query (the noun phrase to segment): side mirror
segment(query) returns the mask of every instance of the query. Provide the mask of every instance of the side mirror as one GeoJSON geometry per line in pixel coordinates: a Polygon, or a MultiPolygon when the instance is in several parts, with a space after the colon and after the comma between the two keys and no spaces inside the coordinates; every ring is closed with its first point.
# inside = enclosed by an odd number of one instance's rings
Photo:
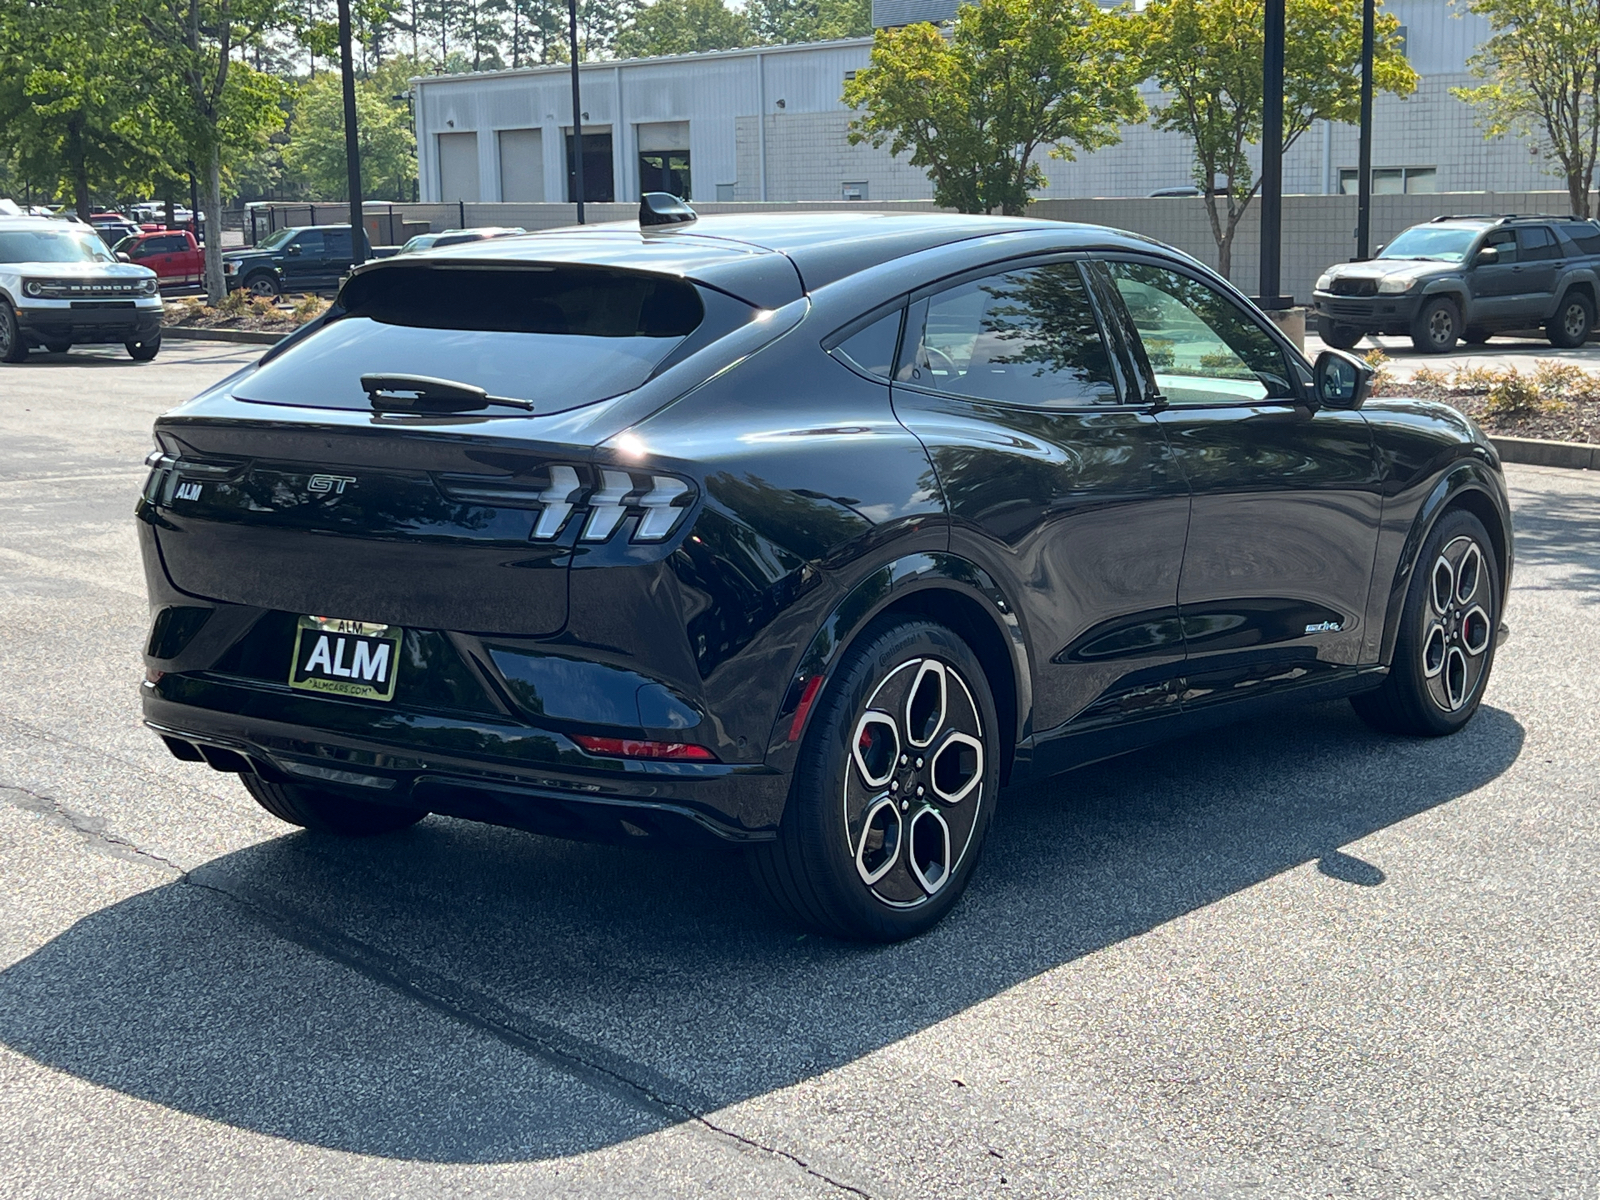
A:
{"type": "Polygon", "coordinates": [[[1474,265],[1487,265],[1496,263],[1499,259],[1499,250],[1491,245],[1481,249],[1474,258],[1474,265]]]}
{"type": "Polygon", "coordinates": [[[298,256],[302,254],[302,248],[297,244],[292,244],[284,248],[285,255],[298,256]]]}
{"type": "Polygon", "coordinates": [[[1326,349],[1319,354],[1314,367],[1315,389],[1319,403],[1326,408],[1351,410],[1360,408],[1369,393],[1375,369],[1351,353],[1334,349],[1326,349]]]}
{"type": "Polygon", "coordinates": [[[129,253],[125,252],[116,252],[116,259],[120,262],[127,263],[131,263],[132,259],[129,253]]]}
{"type": "Polygon", "coordinates": [[[1380,255],[1386,247],[1386,243],[1380,243],[1374,248],[1373,253],[1374,257],[1380,255]]]}

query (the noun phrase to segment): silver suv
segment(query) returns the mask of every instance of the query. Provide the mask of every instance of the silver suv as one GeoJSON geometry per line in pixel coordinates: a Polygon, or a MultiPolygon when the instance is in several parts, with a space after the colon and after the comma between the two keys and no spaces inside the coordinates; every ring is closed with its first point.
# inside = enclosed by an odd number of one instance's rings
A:
{"type": "Polygon", "coordinates": [[[0,216],[0,362],[21,363],[35,346],[60,353],[79,343],[122,343],[136,361],[154,359],[160,347],[163,306],[156,274],[148,268],[119,262],[93,229],[79,223],[31,216],[0,216]]]}

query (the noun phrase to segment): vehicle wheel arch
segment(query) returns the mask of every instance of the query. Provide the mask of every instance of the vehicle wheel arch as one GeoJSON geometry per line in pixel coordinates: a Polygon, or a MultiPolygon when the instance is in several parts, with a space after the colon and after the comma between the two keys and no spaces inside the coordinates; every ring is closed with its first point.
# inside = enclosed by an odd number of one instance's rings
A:
{"type": "Polygon", "coordinates": [[[1466,323],[1466,315],[1470,306],[1470,300],[1467,290],[1461,282],[1456,280],[1445,280],[1433,285],[1425,287],[1420,297],[1423,302],[1442,297],[1450,300],[1455,304],[1464,324],[1466,323]]]}
{"type": "Polygon", "coordinates": [[[829,612],[793,671],[768,742],[767,765],[791,770],[816,699],[844,652],[871,623],[885,615],[919,616],[947,626],[965,639],[981,663],[993,694],[999,723],[1002,787],[1009,779],[1016,748],[1032,719],[1031,672],[1025,635],[1016,609],[992,575],[977,564],[948,553],[932,552],[909,555],[882,566],[855,585],[829,612]]]}
{"type": "Polygon", "coordinates": [[[1494,489],[1485,467],[1475,461],[1462,461],[1447,471],[1434,487],[1420,508],[1407,537],[1394,578],[1391,582],[1385,612],[1380,661],[1387,665],[1392,661],[1407,589],[1423,545],[1435,526],[1447,513],[1459,509],[1469,512],[1482,523],[1489,536],[1502,583],[1501,604],[1505,604],[1509,593],[1512,563],[1512,548],[1507,514],[1496,501],[1494,489]]]}

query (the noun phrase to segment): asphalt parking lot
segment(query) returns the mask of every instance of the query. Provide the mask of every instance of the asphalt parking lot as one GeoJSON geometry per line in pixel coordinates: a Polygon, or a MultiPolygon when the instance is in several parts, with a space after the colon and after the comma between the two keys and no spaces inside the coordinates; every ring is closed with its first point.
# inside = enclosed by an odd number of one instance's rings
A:
{"type": "Polygon", "coordinates": [[[420,1196],[1321,1197],[1600,1197],[1600,714],[1600,557],[1600,473],[1510,467],[1520,549],[1506,642],[1481,715],[1458,737],[1421,743],[1371,734],[1342,703],[1304,709],[1097,766],[1008,794],[972,891],[946,924],[914,943],[863,949],[800,936],[762,909],[740,871],[719,856],[580,846],[437,818],[388,838],[347,845],[292,831],[258,809],[232,777],[173,760],[137,720],[145,604],[131,516],[155,414],[249,361],[259,348],[171,341],[151,365],[86,350],[0,369],[0,850],[0,1197],[420,1196]]]}

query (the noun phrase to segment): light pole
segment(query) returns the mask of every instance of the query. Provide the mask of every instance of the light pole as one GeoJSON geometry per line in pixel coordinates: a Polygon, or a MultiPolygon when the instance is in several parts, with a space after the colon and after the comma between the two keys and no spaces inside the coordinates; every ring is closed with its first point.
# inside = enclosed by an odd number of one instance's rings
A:
{"type": "Polygon", "coordinates": [[[1373,70],[1375,31],[1375,0],[1364,0],[1363,11],[1360,112],[1358,166],[1358,206],[1356,236],[1356,260],[1370,259],[1370,221],[1372,160],[1373,70]]]}
{"type": "Polygon", "coordinates": [[[568,0],[569,18],[569,42],[571,61],[571,82],[573,117],[573,130],[572,153],[577,224],[585,224],[584,203],[584,159],[582,137],[582,116],[577,25],[577,0],[568,0]]]}
{"type": "Polygon", "coordinates": [[[350,0],[338,0],[338,20],[342,74],[345,142],[347,166],[353,265],[359,266],[364,260],[364,235],[362,211],[362,192],[357,123],[350,0]]]}
{"type": "Polygon", "coordinates": [[[1285,0],[1266,0],[1264,26],[1263,118],[1259,301],[1267,311],[1291,308],[1292,301],[1280,295],[1281,267],[1283,102],[1284,94],[1285,0]]]}

